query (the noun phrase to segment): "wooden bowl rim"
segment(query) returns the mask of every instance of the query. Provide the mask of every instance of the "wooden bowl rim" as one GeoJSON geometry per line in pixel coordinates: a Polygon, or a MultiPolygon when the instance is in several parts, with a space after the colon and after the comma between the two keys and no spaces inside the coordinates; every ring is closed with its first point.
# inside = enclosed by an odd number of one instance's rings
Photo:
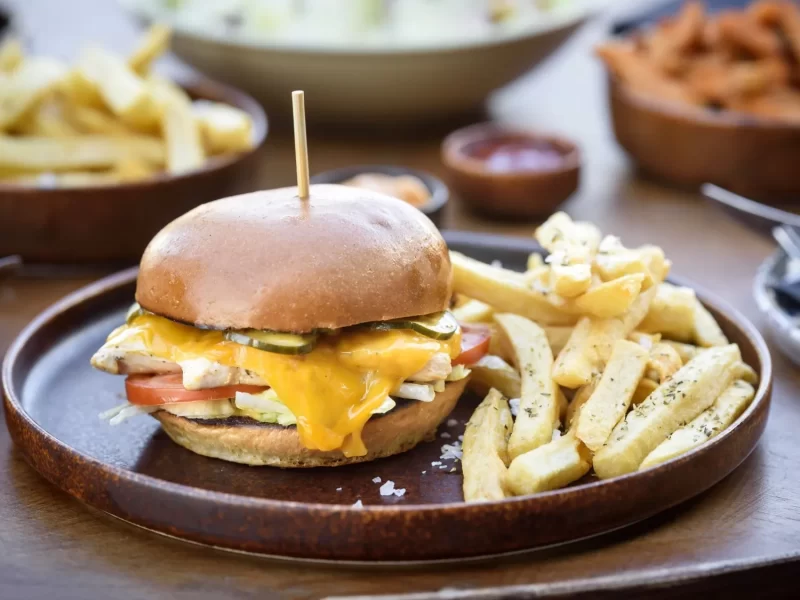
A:
{"type": "Polygon", "coordinates": [[[78,193],[86,191],[97,192],[135,191],[139,190],[146,191],[153,186],[183,181],[219,171],[226,167],[245,160],[257,151],[263,145],[268,133],[268,120],[265,111],[253,97],[241,90],[203,76],[195,75],[188,77],[184,76],[175,78],[176,83],[192,95],[202,99],[224,102],[248,113],[253,122],[254,145],[246,151],[209,157],[201,168],[176,175],[165,171],[143,180],[124,183],[55,188],[44,188],[28,185],[0,184],[0,197],[8,197],[40,195],[53,198],[65,192],[78,193]],[[208,98],[209,90],[216,99],[208,98]]]}
{"type": "MultiPolygon", "coordinates": [[[[495,513],[499,516],[507,510],[546,501],[551,498],[563,498],[603,488],[624,491],[626,485],[633,480],[639,480],[641,485],[655,476],[680,470],[683,465],[708,452],[739,432],[757,410],[769,403],[773,376],[772,360],[766,343],[754,325],[737,310],[721,299],[709,294],[697,286],[692,285],[702,302],[737,328],[753,349],[759,361],[759,385],[753,400],[741,416],[720,434],[687,453],[652,468],[605,480],[601,480],[574,487],[481,503],[450,502],[437,504],[415,504],[388,506],[365,505],[358,509],[349,504],[332,504],[276,500],[243,496],[224,492],[211,492],[141,474],[91,457],[56,438],[34,421],[24,408],[16,390],[12,388],[12,373],[14,365],[25,347],[39,331],[66,311],[75,308],[115,289],[135,282],[138,267],[132,267],[99,280],[68,295],[41,313],[26,326],[9,348],[2,365],[2,379],[6,410],[14,412],[35,435],[71,455],[116,478],[186,499],[201,497],[231,506],[255,510],[280,510],[319,516],[334,517],[345,511],[358,513],[363,519],[409,515],[442,514],[466,517],[472,513],[495,513]]],[[[535,250],[538,246],[530,240],[521,240],[508,246],[535,250]]],[[[503,236],[469,234],[481,244],[503,236]]],[[[447,236],[449,243],[465,232],[455,232],[455,236],[447,236]]],[[[687,285],[681,278],[669,278],[674,282],[687,285]]]]}
{"type": "Polygon", "coordinates": [[[691,125],[699,126],[710,129],[723,130],[737,130],[780,131],[800,134],[800,123],[787,122],[729,110],[715,111],[699,108],[695,108],[682,104],[648,96],[636,91],[606,69],[608,77],[609,95],[624,103],[654,115],[662,116],[691,125]]]}
{"type": "Polygon", "coordinates": [[[581,166],[581,151],[577,143],[560,135],[536,131],[523,127],[516,127],[490,122],[485,122],[467,126],[451,132],[442,142],[441,151],[442,160],[446,166],[456,171],[472,176],[476,176],[486,179],[502,181],[515,180],[525,180],[541,182],[579,170],[581,166]],[[532,170],[504,171],[491,171],[485,167],[485,161],[475,158],[463,151],[466,146],[478,142],[502,137],[506,135],[548,142],[565,148],[566,152],[562,154],[562,164],[557,167],[532,170]]]}

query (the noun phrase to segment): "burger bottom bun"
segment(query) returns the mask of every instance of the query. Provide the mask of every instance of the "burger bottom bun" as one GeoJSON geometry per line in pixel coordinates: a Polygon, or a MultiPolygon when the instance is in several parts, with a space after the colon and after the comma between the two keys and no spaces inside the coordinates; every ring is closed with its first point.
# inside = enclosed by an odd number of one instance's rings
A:
{"type": "Polygon", "coordinates": [[[209,421],[190,419],[162,411],[153,413],[171,439],[178,444],[198,454],[233,462],[257,466],[263,465],[290,468],[301,468],[344,465],[374,460],[408,451],[424,440],[432,440],[438,427],[454,408],[465,387],[467,379],[447,383],[445,391],[436,394],[432,402],[411,401],[400,405],[388,413],[370,418],[362,432],[362,439],[369,452],[363,456],[346,457],[339,451],[322,451],[305,448],[301,443],[296,427],[287,427],[249,422],[228,424],[225,420],[209,421]]]}

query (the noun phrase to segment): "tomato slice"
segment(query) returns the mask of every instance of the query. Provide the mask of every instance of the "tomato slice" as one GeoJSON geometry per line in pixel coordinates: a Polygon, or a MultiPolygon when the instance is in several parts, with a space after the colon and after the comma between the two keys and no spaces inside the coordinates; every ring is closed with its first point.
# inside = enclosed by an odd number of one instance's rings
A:
{"type": "Polygon", "coordinates": [[[237,391],[248,393],[259,393],[268,388],[252,385],[232,385],[199,390],[188,390],[183,387],[182,377],[180,373],[161,375],[130,375],[126,380],[126,389],[128,400],[131,404],[142,405],[157,405],[182,402],[204,401],[235,397],[237,391]]]}
{"type": "Polygon", "coordinates": [[[491,331],[489,327],[485,325],[471,324],[461,324],[461,354],[453,360],[453,364],[459,364],[468,365],[473,364],[488,353],[491,335],[491,331]]]}

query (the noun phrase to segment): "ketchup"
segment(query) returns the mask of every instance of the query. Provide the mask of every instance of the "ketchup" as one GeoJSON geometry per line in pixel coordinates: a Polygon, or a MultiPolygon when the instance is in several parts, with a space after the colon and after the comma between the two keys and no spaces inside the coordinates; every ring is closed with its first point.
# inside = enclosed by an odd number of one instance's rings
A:
{"type": "Polygon", "coordinates": [[[482,141],[471,144],[464,150],[473,157],[484,161],[487,170],[497,172],[532,171],[543,171],[556,169],[562,166],[564,162],[563,153],[554,145],[548,141],[528,138],[502,138],[482,141]]]}

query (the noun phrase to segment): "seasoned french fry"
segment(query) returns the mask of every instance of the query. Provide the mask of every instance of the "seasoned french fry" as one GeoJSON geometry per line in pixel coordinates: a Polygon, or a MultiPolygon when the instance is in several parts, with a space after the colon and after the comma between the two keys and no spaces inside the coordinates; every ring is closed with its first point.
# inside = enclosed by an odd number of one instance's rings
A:
{"type": "Polygon", "coordinates": [[[599,375],[588,384],[578,389],[568,407],[565,421],[567,429],[574,428],[581,409],[593,394],[599,381],[599,375]]]}
{"type": "Polygon", "coordinates": [[[625,314],[620,317],[608,319],[592,319],[584,317],[575,327],[565,347],[557,356],[553,370],[553,379],[561,386],[572,389],[588,384],[595,373],[599,373],[611,354],[613,344],[629,335],[640,324],[658,288],[652,287],[640,294],[625,314]]]}
{"type": "Polygon", "coordinates": [[[665,259],[663,250],[656,246],[647,245],[636,249],[625,248],[616,236],[606,236],[601,243],[597,254],[594,260],[594,271],[600,276],[603,281],[610,281],[627,275],[640,274],[644,276],[641,287],[642,291],[649,289],[652,285],[662,282],[668,273],[671,263],[665,259]]]}
{"type": "Polygon", "coordinates": [[[24,55],[22,46],[18,39],[13,37],[8,37],[0,46],[0,72],[6,73],[10,73],[20,66],[24,59],[24,55]]]}
{"type": "Polygon", "coordinates": [[[652,379],[646,378],[646,377],[640,380],[634,393],[631,402],[631,406],[637,406],[646,400],[653,391],[658,388],[658,383],[652,379]]]}
{"type": "Polygon", "coordinates": [[[562,326],[547,326],[543,328],[547,337],[552,352],[554,356],[558,355],[568,341],[573,329],[572,327],[562,326]]]}
{"type": "Polygon", "coordinates": [[[663,343],[673,348],[680,357],[684,364],[688,362],[699,354],[704,349],[694,345],[670,340],[664,340],[663,343]]]}
{"type": "Polygon", "coordinates": [[[554,292],[563,298],[571,298],[586,292],[591,285],[591,262],[600,241],[600,231],[593,225],[588,223],[574,222],[566,213],[557,212],[538,228],[535,233],[536,240],[551,253],[544,261],[551,266],[551,286],[554,292]]]}
{"type": "Polygon", "coordinates": [[[640,273],[620,277],[603,283],[590,289],[575,299],[575,306],[587,314],[600,318],[608,318],[617,317],[629,310],[632,304],[640,293],[645,276],[640,273]]]}
{"type": "Polygon", "coordinates": [[[490,322],[494,313],[494,309],[489,305],[478,300],[468,299],[466,302],[452,309],[451,312],[459,322],[470,323],[477,323],[490,322]]]}
{"type": "Polygon", "coordinates": [[[635,331],[627,336],[627,339],[636,343],[648,350],[652,349],[654,345],[660,342],[661,338],[660,334],[651,334],[635,331]]]}
{"type": "Polygon", "coordinates": [[[152,63],[168,49],[172,32],[169,26],[162,24],[154,24],[147,31],[132,54],[128,59],[128,66],[136,73],[141,76],[146,75],[149,71],[152,63]]]}
{"type": "Polygon", "coordinates": [[[677,341],[687,342],[692,340],[694,336],[696,308],[696,299],[694,291],[688,288],[676,286],[666,283],[661,283],[645,317],[638,327],[640,331],[648,333],[661,333],[664,337],[677,341]]]}
{"type": "Polygon", "coordinates": [[[504,360],[497,356],[489,354],[483,357],[476,363],[470,366],[472,374],[468,385],[479,394],[486,394],[491,388],[495,388],[508,398],[519,398],[521,394],[521,380],[519,372],[504,360]]]}
{"type": "Polygon", "coordinates": [[[192,110],[199,124],[207,153],[211,155],[240,152],[246,151],[253,147],[253,123],[249,114],[239,109],[225,104],[206,101],[195,101],[192,105],[192,110]]]}
{"type": "Polygon", "coordinates": [[[454,277],[454,291],[492,305],[498,311],[507,312],[522,315],[544,325],[569,325],[576,322],[576,316],[565,313],[551,303],[547,295],[527,286],[522,276],[515,272],[485,264],[451,250],[450,254],[454,277]]]}
{"type": "Polygon", "coordinates": [[[160,140],[144,136],[129,137],[125,138],[92,135],[69,138],[19,137],[0,136],[0,168],[34,171],[64,171],[90,169],[112,168],[121,161],[130,158],[137,158],[156,165],[164,164],[164,148],[160,140]]]}
{"type": "Polygon", "coordinates": [[[508,458],[507,445],[512,425],[512,419],[507,400],[498,391],[493,389],[475,410],[466,426],[464,435],[462,465],[464,498],[466,502],[501,500],[509,495],[506,482],[508,458]]]}
{"type": "Polygon", "coordinates": [[[591,467],[591,453],[571,430],[564,435],[533,450],[520,455],[513,459],[507,473],[507,483],[512,492],[516,495],[532,494],[563,487],[575,481],[587,473],[591,467]]]}
{"type": "Polygon", "coordinates": [[[537,269],[541,267],[545,266],[544,259],[541,254],[534,252],[529,255],[527,263],[527,268],[529,271],[537,269]]]}
{"type": "Polygon", "coordinates": [[[759,381],[759,377],[755,370],[749,365],[742,361],[740,361],[734,366],[735,378],[744,380],[747,383],[753,385],[757,385],[759,381]]]}
{"type": "Polygon", "coordinates": [[[717,19],[718,28],[721,41],[746,51],[758,58],[767,57],[779,57],[781,50],[780,41],[773,31],[748,18],[745,14],[728,11],[720,15],[717,19]]]}
{"type": "Polygon", "coordinates": [[[66,73],[65,67],[58,61],[45,58],[32,58],[25,61],[5,80],[0,88],[0,130],[8,129],[20,120],[26,112],[44,97],[58,82],[66,73]]]}
{"type": "Polygon", "coordinates": [[[109,108],[127,124],[135,128],[149,131],[158,126],[160,110],[146,82],[133,72],[121,58],[103,49],[91,46],[82,52],[78,61],[79,73],[94,85],[109,108]]]}
{"type": "Polygon", "coordinates": [[[702,347],[722,346],[728,344],[729,342],[716,321],[709,311],[704,307],[700,301],[695,298],[694,307],[694,318],[693,339],[696,344],[702,347]]]}
{"type": "Polygon", "coordinates": [[[646,377],[662,383],[668,379],[683,366],[683,362],[679,354],[671,345],[661,342],[651,346],[646,371],[646,377]]]}
{"type": "Polygon", "coordinates": [[[513,349],[516,366],[520,372],[521,382],[520,407],[509,442],[508,450],[511,459],[550,441],[559,417],[558,388],[550,376],[553,360],[551,351],[544,331],[537,325],[526,318],[510,314],[499,314],[494,317],[505,339],[513,349]]]}
{"type": "Polygon", "coordinates": [[[150,82],[153,93],[162,109],[161,126],[167,146],[167,169],[170,173],[179,174],[200,168],[206,160],[201,138],[199,126],[192,112],[191,101],[184,91],[169,81],[159,78],[151,77],[150,82]]]}
{"type": "Polygon", "coordinates": [[[704,411],[691,422],[673,432],[671,436],[650,452],[641,463],[639,470],[650,468],[679,456],[697,447],[717,435],[732,424],[744,411],[753,399],[755,391],[752,385],[741,380],[737,380],[720,395],[709,408],[704,411]]]}
{"type": "Polygon", "coordinates": [[[614,345],[612,353],[594,392],[583,406],[576,427],[576,436],[594,453],[603,446],[616,425],[625,415],[630,405],[632,397],[644,372],[650,356],[648,352],[638,344],[625,340],[619,340],[614,345]]]}
{"type": "Polygon", "coordinates": [[[736,373],[732,367],[741,359],[737,345],[710,348],[682,367],[668,382],[661,385],[643,402],[633,410],[614,428],[608,441],[594,456],[594,469],[598,476],[604,479],[629,473],[638,469],[645,457],[683,424],[692,420],[714,403],[714,401],[732,382],[736,373]]]}

